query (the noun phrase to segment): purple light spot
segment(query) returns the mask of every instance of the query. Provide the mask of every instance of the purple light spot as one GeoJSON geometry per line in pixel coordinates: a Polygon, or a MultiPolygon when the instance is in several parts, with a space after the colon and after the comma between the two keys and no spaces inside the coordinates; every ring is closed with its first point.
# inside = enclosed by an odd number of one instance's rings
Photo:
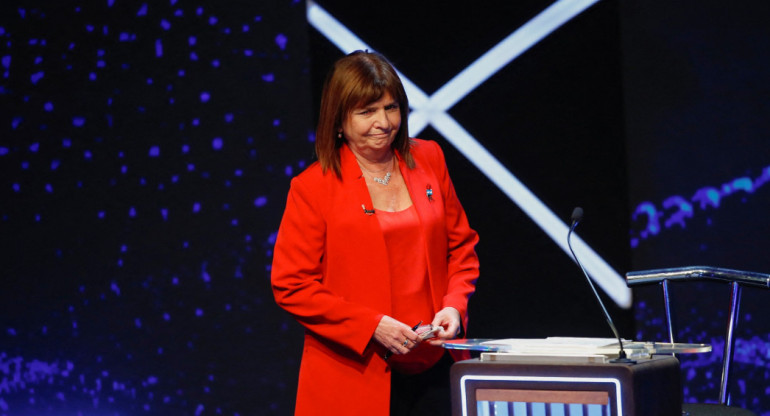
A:
{"type": "Polygon", "coordinates": [[[46,192],[51,193],[53,193],[53,188],[51,184],[46,184],[45,187],[46,192]]]}
{"type": "Polygon", "coordinates": [[[249,25],[245,25],[245,23],[242,27],[242,32],[248,32],[250,29],[249,25]]]}
{"type": "Polygon", "coordinates": [[[211,64],[213,66],[211,67],[218,68],[220,65],[220,63],[218,59],[214,59],[211,64]]]}
{"type": "Polygon", "coordinates": [[[231,113],[227,113],[226,115],[225,113],[225,122],[227,123],[231,123],[233,121],[234,117],[235,116],[231,113]]]}
{"type": "Polygon", "coordinates": [[[194,46],[197,42],[197,38],[194,36],[190,36],[188,39],[188,45],[190,46],[194,46]]]}
{"type": "Polygon", "coordinates": [[[155,47],[156,57],[162,57],[163,55],[163,48],[162,43],[160,39],[156,39],[155,43],[155,47]]]}
{"type": "Polygon", "coordinates": [[[280,125],[281,123],[280,119],[274,119],[272,124],[276,127],[280,125]]]}
{"type": "Polygon", "coordinates": [[[286,166],[284,171],[286,176],[292,176],[293,170],[294,169],[290,166],[286,166]]]}
{"type": "Polygon", "coordinates": [[[275,39],[275,41],[278,46],[281,50],[285,50],[287,44],[288,38],[283,34],[278,34],[275,39]]]}
{"type": "Polygon", "coordinates": [[[196,213],[200,212],[201,208],[201,204],[198,202],[196,202],[192,204],[194,205],[193,206],[192,210],[195,214],[196,213]]]}
{"type": "Polygon", "coordinates": [[[195,315],[199,317],[203,316],[204,313],[202,309],[198,308],[196,308],[195,315]]]}
{"type": "Polygon", "coordinates": [[[149,151],[149,156],[152,157],[159,157],[160,155],[160,151],[159,146],[152,146],[149,151]]]}
{"type": "Polygon", "coordinates": [[[135,207],[130,207],[128,215],[132,218],[136,217],[137,213],[135,207]]]}
{"type": "Polygon", "coordinates": [[[135,319],[134,323],[137,328],[141,328],[142,326],[142,324],[140,318],[135,318],[135,319]]]}
{"type": "Polygon", "coordinates": [[[161,216],[162,216],[164,221],[167,221],[168,219],[168,209],[166,208],[162,208],[161,211],[161,216]]]}
{"type": "Polygon", "coordinates": [[[200,120],[198,118],[194,118],[191,123],[194,126],[198,126],[200,124],[200,120]]]}
{"type": "Polygon", "coordinates": [[[52,160],[50,165],[50,169],[52,170],[56,170],[60,165],[60,161],[58,160],[52,160]]]}
{"type": "Polygon", "coordinates": [[[216,25],[218,21],[218,20],[215,16],[211,16],[208,21],[210,25],[216,25]]]}
{"type": "Polygon", "coordinates": [[[8,334],[12,336],[16,336],[17,334],[16,330],[13,328],[8,328],[7,331],[8,334]]]}
{"type": "Polygon", "coordinates": [[[275,78],[273,73],[270,73],[262,75],[262,80],[266,82],[272,82],[276,79],[275,78]]]}
{"type": "Polygon", "coordinates": [[[254,200],[254,205],[257,207],[262,207],[266,205],[267,203],[267,197],[263,196],[260,196],[254,200]]]}
{"type": "Polygon", "coordinates": [[[202,7],[198,7],[196,10],[196,14],[199,16],[203,14],[203,9],[202,7]]]}
{"type": "Polygon", "coordinates": [[[238,224],[238,219],[232,219],[231,221],[231,225],[233,226],[237,226],[238,224]]]}
{"type": "Polygon", "coordinates": [[[85,123],[87,118],[78,116],[77,117],[73,117],[72,122],[73,126],[78,127],[82,127],[85,123]]]}
{"type": "Polygon", "coordinates": [[[245,56],[249,57],[253,56],[253,50],[249,49],[243,49],[245,50],[243,52],[245,56]]]}
{"type": "Polygon", "coordinates": [[[189,153],[190,150],[190,146],[186,144],[182,146],[182,153],[185,154],[189,153]]]}
{"type": "Polygon", "coordinates": [[[44,105],[44,107],[45,111],[49,112],[53,111],[54,107],[52,103],[50,102],[46,102],[44,105]]]}
{"type": "Polygon", "coordinates": [[[37,84],[38,81],[43,78],[44,74],[43,70],[35,73],[30,76],[30,79],[33,84],[37,84]]]}
{"type": "Polygon", "coordinates": [[[237,169],[234,171],[234,175],[237,177],[241,177],[243,175],[243,171],[241,169],[237,169]]]}
{"type": "Polygon", "coordinates": [[[12,58],[10,55],[5,55],[7,56],[3,56],[1,61],[4,68],[5,67],[6,69],[10,68],[10,66],[12,58]]]}
{"type": "Polygon", "coordinates": [[[223,147],[223,142],[222,138],[218,137],[217,137],[212,140],[212,148],[215,150],[221,150],[223,147]]]}
{"type": "Polygon", "coordinates": [[[187,170],[190,171],[194,171],[195,169],[195,165],[191,163],[189,163],[187,167],[187,170]]]}
{"type": "Polygon", "coordinates": [[[146,3],[141,6],[137,13],[137,16],[146,16],[147,14],[147,5],[146,3]]]}
{"type": "Polygon", "coordinates": [[[88,160],[92,159],[93,156],[91,151],[89,150],[85,150],[84,153],[84,159],[88,160]]]}
{"type": "Polygon", "coordinates": [[[209,92],[203,92],[200,94],[200,98],[201,102],[205,103],[209,101],[211,97],[209,92]]]}
{"type": "Polygon", "coordinates": [[[116,282],[111,282],[110,290],[114,292],[117,296],[121,296],[121,292],[119,287],[116,282]]]}
{"type": "Polygon", "coordinates": [[[67,148],[71,147],[72,143],[71,139],[69,138],[63,138],[62,141],[62,147],[67,148]]]}
{"type": "Polygon", "coordinates": [[[170,319],[171,319],[169,314],[168,313],[164,313],[163,315],[163,319],[166,321],[170,321],[170,319]]]}
{"type": "Polygon", "coordinates": [[[15,130],[19,125],[22,122],[23,118],[21,117],[14,117],[14,119],[12,121],[12,128],[15,130]]]}
{"type": "Polygon", "coordinates": [[[122,165],[121,168],[121,172],[122,174],[126,174],[128,169],[126,165],[122,165]]]}
{"type": "Polygon", "coordinates": [[[106,215],[107,214],[103,211],[99,211],[97,214],[97,217],[100,219],[104,219],[106,215]]]}
{"type": "Polygon", "coordinates": [[[269,244],[274,244],[276,240],[277,236],[277,232],[272,232],[274,233],[271,233],[268,239],[269,244]]]}
{"type": "Polygon", "coordinates": [[[110,7],[111,8],[114,4],[114,0],[108,0],[108,7],[110,7]]]}
{"type": "Polygon", "coordinates": [[[27,161],[22,161],[21,166],[22,169],[24,170],[28,170],[29,168],[29,162],[27,161]]]}
{"type": "Polygon", "coordinates": [[[3,156],[9,153],[9,149],[5,147],[0,147],[0,156],[3,156]]]}
{"type": "Polygon", "coordinates": [[[160,24],[163,29],[167,31],[168,30],[171,28],[171,23],[164,19],[162,19],[160,24]]]}
{"type": "Polygon", "coordinates": [[[32,143],[31,145],[30,143],[29,149],[31,152],[36,153],[39,149],[39,143],[32,143]]]}
{"type": "Polygon", "coordinates": [[[97,78],[97,77],[96,73],[92,72],[90,73],[89,74],[89,78],[91,81],[95,81],[97,78]]]}
{"type": "Polygon", "coordinates": [[[104,60],[101,60],[97,61],[97,67],[102,68],[103,68],[107,65],[106,64],[104,60]]]}
{"type": "Polygon", "coordinates": [[[20,190],[20,185],[18,183],[14,183],[12,186],[13,190],[18,193],[20,190]]]}
{"type": "Polygon", "coordinates": [[[130,36],[128,33],[124,32],[121,32],[119,36],[119,41],[124,42],[130,40],[130,36]]]}
{"type": "Polygon", "coordinates": [[[173,175],[171,178],[171,182],[173,183],[177,183],[179,180],[179,176],[177,175],[173,175]]]}

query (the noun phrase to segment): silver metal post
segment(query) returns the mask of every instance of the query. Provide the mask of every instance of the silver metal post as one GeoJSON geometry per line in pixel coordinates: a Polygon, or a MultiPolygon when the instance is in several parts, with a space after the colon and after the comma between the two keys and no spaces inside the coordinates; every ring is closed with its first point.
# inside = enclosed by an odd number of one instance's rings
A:
{"type": "Polygon", "coordinates": [[[674,336],[672,312],[671,309],[669,281],[665,278],[662,282],[664,301],[665,312],[666,316],[668,333],[669,337],[669,342],[673,344],[675,341],[674,336]]]}
{"type": "Polygon", "coordinates": [[[725,342],[722,376],[720,391],[720,403],[729,406],[730,402],[729,391],[729,376],[733,354],[734,345],[735,341],[734,336],[735,329],[737,326],[741,292],[741,285],[736,281],[731,282],[732,290],[730,304],[730,313],[727,328],[727,336],[725,342]]]}

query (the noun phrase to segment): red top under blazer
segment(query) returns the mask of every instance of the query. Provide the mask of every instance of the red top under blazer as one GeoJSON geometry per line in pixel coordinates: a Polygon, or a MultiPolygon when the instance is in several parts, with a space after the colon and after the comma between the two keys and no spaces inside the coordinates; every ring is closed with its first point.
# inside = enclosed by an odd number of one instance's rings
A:
{"type": "MultiPolygon", "coordinates": [[[[391,312],[391,277],[384,238],[376,215],[367,215],[362,207],[373,209],[366,183],[354,155],[346,144],[340,148],[342,179],[329,171],[324,175],[318,161],[292,180],[285,210],[275,244],[271,281],[276,302],[306,328],[295,411],[295,415],[389,415],[390,369],[382,357],[384,349],[371,339],[380,319],[391,312]]],[[[463,328],[467,328],[467,303],[475,288],[479,265],[474,248],[479,237],[470,227],[447,171],[442,151],[436,142],[413,139],[412,152],[416,166],[409,170],[398,153],[399,167],[419,216],[426,247],[428,270],[434,313],[450,305],[461,313],[463,328]],[[429,187],[432,191],[432,201],[425,192],[429,187]]]]}

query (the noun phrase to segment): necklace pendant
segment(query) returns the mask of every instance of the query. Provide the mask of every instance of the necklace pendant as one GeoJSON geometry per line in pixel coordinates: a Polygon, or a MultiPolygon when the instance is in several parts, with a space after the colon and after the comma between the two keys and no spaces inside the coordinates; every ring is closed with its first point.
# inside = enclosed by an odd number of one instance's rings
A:
{"type": "Polygon", "coordinates": [[[387,172],[385,176],[381,179],[377,177],[373,177],[373,180],[378,183],[382,185],[387,186],[391,177],[391,173],[389,172],[387,172]]]}

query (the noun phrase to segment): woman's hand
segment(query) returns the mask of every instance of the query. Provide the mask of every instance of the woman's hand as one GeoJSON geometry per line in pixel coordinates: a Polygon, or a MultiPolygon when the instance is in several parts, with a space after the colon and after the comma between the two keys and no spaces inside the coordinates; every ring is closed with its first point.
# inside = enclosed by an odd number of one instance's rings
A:
{"type": "Polygon", "coordinates": [[[461,319],[459,311],[452,307],[446,307],[436,314],[431,325],[443,327],[441,331],[436,332],[436,337],[428,341],[429,344],[435,346],[441,346],[444,342],[444,340],[453,339],[458,335],[461,329],[461,319]]]}
{"type": "Polygon", "coordinates": [[[418,345],[421,340],[419,336],[407,325],[391,317],[385,315],[380,321],[374,333],[373,338],[384,347],[393,354],[405,354],[418,345]]]}

